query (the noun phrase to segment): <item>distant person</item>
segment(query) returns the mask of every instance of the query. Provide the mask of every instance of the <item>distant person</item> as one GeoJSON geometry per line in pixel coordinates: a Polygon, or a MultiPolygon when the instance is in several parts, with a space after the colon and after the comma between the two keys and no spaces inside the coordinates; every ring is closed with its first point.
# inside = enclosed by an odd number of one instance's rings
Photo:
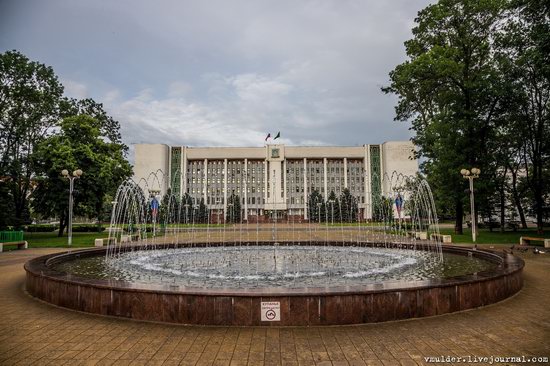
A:
{"type": "Polygon", "coordinates": [[[401,219],[401,212],[403,207],[404,201],[403,197],[399,194],[398,194],[395,200],[396,209],[398,214],[398,218],[401,219]]]}
{"type": "Polygon", "coordinates": [[[154,197],[153,197],[150,204],[152,217],[155,222],[156,220],[156,218],[158,214],[159,204],[158,200],[154,197]]]}

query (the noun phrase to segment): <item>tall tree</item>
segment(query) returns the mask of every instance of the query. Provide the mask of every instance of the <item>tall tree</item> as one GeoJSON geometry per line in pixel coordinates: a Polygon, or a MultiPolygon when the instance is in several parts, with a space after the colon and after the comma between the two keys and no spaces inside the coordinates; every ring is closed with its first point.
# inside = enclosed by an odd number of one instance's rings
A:
{"type": "Polygon", "coordinates": [[[308,200],[308,215],[310,222],[319,222],[322,218],[323,214],[321,213],[323,208],[323,199],[321,195],[318,190],[314,189],[309,195],[308,200]]]}
{"type": "Polygon", "coordinates": [[[358,213],[358,202],[357,198],[353,196],[348,188],[345,188],[342,193],[340,197],[341,210],[342,222],[356,222],[358,213]]]}
{"type": "Polygon", "coordinates": [[[100,134],[108,139],[112,142],[122,145],[125,152],[128,150],[127,146],[122,143],[120,131],[120,123],[108,114],[104,109],[103,104],[97,102],[90,98],[82,99],[80,100],[72,98],[63,98],[60,104],[60,114],[62,118],[78,115],[88,115],[96,119],[99,123],[100,134]]]}
{"type": "Polygon", "coordinates": [[[180,211],[180,223],[187,223],[185,224],[192,222],[193,206],[193,199],[188,193],[184,193],[182,197],[180,205],[181,206],[180,211]]]}
{"type": "Polygon", "coordinates": [[[122,145],[107,141],[100,132],[100,122],[86,115],[65,118],[61,123],[59,133],[48,137],[38,145],[33,159],[39,173],[36,179],[38,184],[32,195],[34,211],[46,217],[60,217],[60,223],[59,236],[63,234],[68,218],[68,197],[67,193],[68,183],[60,174],[63,169],[67,169],[71,172],[76,169],[82,169],[84,173],[81,178],[75,184],[76,193],[74,202],[75,214],[98,218],[102,216],[103,199],[106,194],[113,194],[120,183],[132,174],[131,166],[124,158],[122,145]]]}
{"type": "Polygon", "coordinates": [[[241,206],[240,197],[233,192],[232,193],[228,198],[227,205],[226,218],[226,222],[231,223],[237,223],[241,222],[241,206]]]}
{"type": "Polygon", "coordinates": [[[204,224],[209,222],[209,214],[208,209],[205,203],[204,198],[200,198],[199,205],[197,215],[197,222],[200,223],[204,224]]]}
{"type": "Polygon", "coordinates": [[[326,202],[327,215],[327,221],[332,223],[333,222],[341,222],[341,212],[340,208],[341,208],[339,200],[334,191],[331,191],[326,202]]]}
{"type": "Polygon", "coordinates": [[[28,198],[32,190],[32,179],[35,169],[31,157],[37,146],[52,130],[59,118],[59,104],[64,90],[52,68],[40,63],[32,61],[17,51],[8,51],[0,55],[0,184],[7,186],[13,201],[14,217],[12,221],[15,226],[23,224],[25,214],[28,210],[28,198]]]}
{"type": "Polygon", "coordinates": [[[509,114],[512,125],[511,132],[515,138],[522,142],[521,150],[523,157],[523,168],[526,174],[526,179],[533,196],[538,232],[543,233],[543,223],[544,209],[549,192],[548,187],[547,173],[550,169],[550,5],[547,1],[537,0],[512,0],[504,30],[497,39],[500,48],[497,57],[500,62],[504,72],[504,76],[512,86],[508,92],[515,98],[510,102],[509,114]]]}
{"type": "Polygon", "coordinates": [[[14,211],[13,206],[13,199],[11,196],[11,192],[7,183],[3,180],[7,180],[7,178],[0,178],[0,230],[4,230],[13,225],[13,218],[11,213],[15,212],[14,211]]]}
{"type": "MultiPolygon", "coordinates": [[[[491,45],[505,6],[505,0],[441,0],[420,11],[415,21],[417,25],[413,29],[413,38],[405,43],[408,60],[394,69],[390,74],[391,83],[389,87],[383,88],[383,92],[396,94],[399,98],[396,108],[396,120],[405,121],[412,120],[412,128],[415,132],[414,142],[419,148],[419,154],[427,159],[422,167],[433,187],[437,199],[448,202],[454,208],[456,232],[462,233],[462,220],[466,195],[464,191],[466,185],[459,173],[460,168],[476,166],[482,170],[482,182],[489,169],[487,162],[487,144],[492,138],[499,110],[502,106],[502,93],[492,55],[491,45]]],[[[483,183],[476,182],[480,194],[483,190],[483,183]]]]}

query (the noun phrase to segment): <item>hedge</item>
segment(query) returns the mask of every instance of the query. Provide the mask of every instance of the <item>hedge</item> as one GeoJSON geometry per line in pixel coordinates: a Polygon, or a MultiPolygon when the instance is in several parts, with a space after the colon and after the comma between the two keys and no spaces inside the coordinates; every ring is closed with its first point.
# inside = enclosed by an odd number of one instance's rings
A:
{"type": "MultiPolygon", "coordinates": [[[[59,229],[59,225],[49,224],[39,224],[35,225],[29,225],[25,227],[25,232],[51,232],[59,229]]],[[[73,225],[73,232],[100,232],[105,231],[105,227],[94,224],[81,224],[79,225],[73,225]]]]}

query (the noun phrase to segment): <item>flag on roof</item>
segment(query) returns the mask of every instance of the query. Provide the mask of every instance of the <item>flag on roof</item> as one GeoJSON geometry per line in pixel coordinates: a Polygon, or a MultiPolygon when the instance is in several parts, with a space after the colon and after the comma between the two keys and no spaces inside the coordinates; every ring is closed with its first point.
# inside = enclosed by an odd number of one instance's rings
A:
{"type": "Polygon", "coordinates": [[[278,139],[280,136],[280,131],[279,131],[276,136],[275,136],[273,140],[278,139]]]}
{"type": "Polygon", "coordinates": [[[268,133],[265,139],[266,142],[269,138],[271,138],[271,134],[269,133],[268,133]]]}

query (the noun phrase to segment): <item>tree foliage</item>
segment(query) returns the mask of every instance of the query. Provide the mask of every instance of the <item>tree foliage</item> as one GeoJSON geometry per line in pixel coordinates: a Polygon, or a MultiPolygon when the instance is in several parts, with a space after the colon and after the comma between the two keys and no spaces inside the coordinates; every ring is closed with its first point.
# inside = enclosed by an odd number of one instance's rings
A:
{"type": "Polygon", "coordinates": [[[227,203],[226,219],[225,222],[230,223],[237,223],[241,222],[241,214],[242,216],[241,207],[240,197],[233,192],[228,198],[227,203]]]}
{"type": "Polygon", "coordinates": [[[495,213],[494,207],[503,201],[495,198],[506,193],[508,183],[507,172],[518,171],[517,161],[521,161],[522,169],[527,173],[539,212],[544,203],[544,170],[549,168],[548,157],[549,126],[548,115],[548,77],[550,46],[548,6],[544,1],[502,0],[440,0],[419,12],[413,32],[413,38],[405,43],[408,60],[390,72],[390,85],[382,91],[397,94],[396,121],[412,121],[413,141],[419,148],[418,154],[426,159],[421,166],[433,189],[438,208],[456,216],[456,231],[461,232],[464,207],[468,200],[467,181],[460,176],[460,168],[479,167],[483,174],[476,182],[476,202],[481,212],[490,217],[495,213]]]}
{"type": "Polygon", "coordinates": [[[353,196],[348,188],[344,188],[340,197],[341,218],[341,222],[346,222],[350,223],[352,222],[356,222],[358,217],[358,202],[357,198],[353,196]]]}
{"type": "MultiPolygon", "coordinates": [[[[8,51],[0,55],[0,193],[0,208],[3,212],[0,216],[0,227],[14,226],[18,227],[30,221],[29,199],[39,199],[31,205],[42,218],[58,217],[65,223],[67,214],[68,182],[60,179],[58,168],[72,170],[75,165],[84,170],[89,182],[93,174],[96,184],[86,191],[79,189],[76,196],[78,205],[76,213],[101,217],[102,207],[106,207],[105,194],[113,189],[112,183],[129,174],[129,164],[124,160],[128,147],[122,143],[119,123],[106,113],[102,105],[91,99],[77,100],[63,97],[63,88],[52,68],[31,60],[17,51],[8,51]],[[68,117],[85,115],[93,116],[94,122],[81,120],[77,123],[68,117]],[[87,146],[84,138],[91,138],[87,146]],[[99,169],[97,161],[104,165],[99,169]],[[84,127],[80,130],[79,122],[84,127]]],[[[76,186],[86,185],[82,179],[76,186]]]]}
{"type": "Polygon", "coordinates": [[[327,221],[332,223],[335,222],[341,222],[341,212],[340,208],[341,206],[338,198],[334,192],[335,191],[331,191],[326,201],[326,208],[327,214],[326,212],[327,221]]]}
{"type": "Polygon", "coordinates": [[[506,120],[506,135],[513,138],[504,141],[508,143],[499,145],[504,148],[515,147],[525,173],[525,180],[531,192],[538,230],[542,233],[544,209],[550,198],[548,175],[550,168],[550,6],[547,1],[535,0],[512,0],[508,9],[507,19],[502,32],[498,35],[496,45],[496,57],[499,63],[503,78],[508,86],[509,101],[505,116],[506,120]]]}
{"type": "Polygon", "coordinates": [[[315,222],[324,221],[324,213],[325,211],[323,198],[322,197],[318,190],[313,190],[308,197],[308,217],[311,222],[315,222]]]}
{"type": "Polygon", "coordinates": [[[37,146],[52,130],[59,118],[59,105],[63,92],[63,87],[54,73],[53,69],[35,61],[30,61],[27,57],[16,51],[8,51],[0,55],[0,184],[5,187],[0,190],[9,192],[9,198],[13,202],[7,204],[14,209],[13,214],[9,220],[12,225],[21,226],[24,222],[25,212],[28,212],[28,197],[32,189],[32,178],[35,171],[32,156],[37,146]]]}
{"type": "Polygon", "coordinates": [[[130,166],[124,158],[122,144],[107,141],[101,133],[101,123],[92,117],[83,115],[66,118],[60,123],[60,132],[45,139],[38,145],[33,158],[38,173],[36,180],[38,184],[32,195],[34,211],[45,217],[60,217],[61,221],[59,234],[62,235],[68,216],[68,197],[67,190],[70,182],[61,176],[61,171],[66,168],[70,172],[80,168],[84,173],[81,178],[75,181],[74,214],[94,218],[101,218],[104,196],[115,191],[119,184],[133,173],[130,166]]]}

